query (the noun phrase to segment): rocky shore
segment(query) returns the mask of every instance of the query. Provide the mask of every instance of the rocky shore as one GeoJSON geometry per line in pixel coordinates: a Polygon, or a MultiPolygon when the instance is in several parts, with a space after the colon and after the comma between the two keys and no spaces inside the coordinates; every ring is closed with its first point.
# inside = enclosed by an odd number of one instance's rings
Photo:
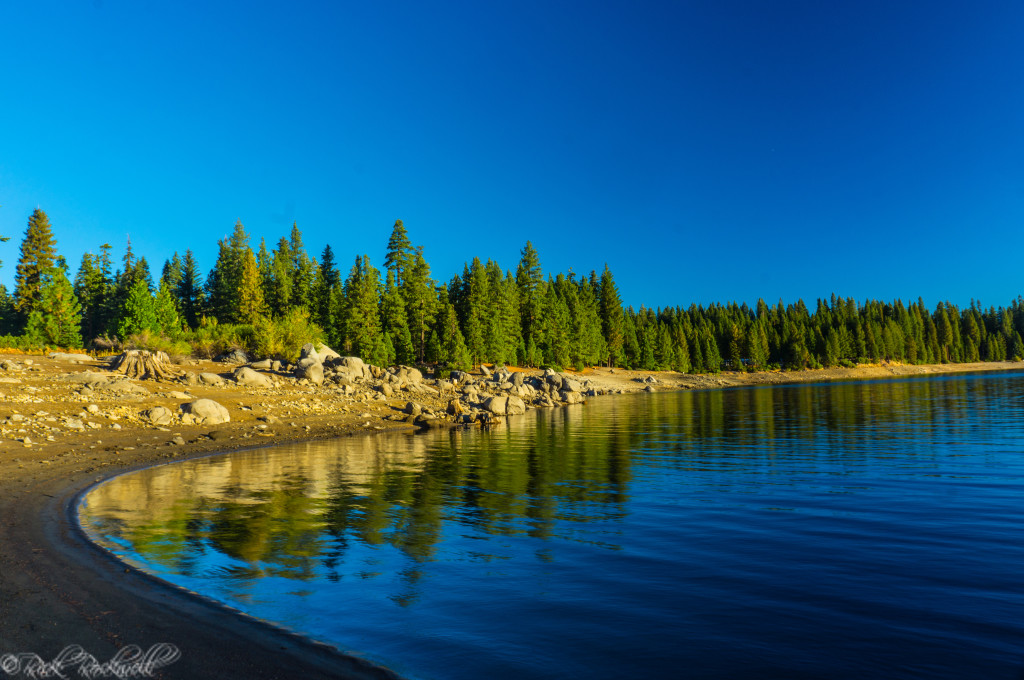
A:
{"type": "Polygon", "coordinates": [[[1018,362],[929,366],[864,366],[852,369],[701,376],[594,368],[582,373],[499,368],[429,377],[413,367],[374,367],[319,347],[308,347],[294,366],[235,355],[218,362],[191,360],[179,363],[98,359],[80,354],[0,355],[0,654],[34,654],[51,661],[70,645],[78,645],[102,662],[135,644],[145,650],[164,641],[181,649],[181,658],[155,676],[171,678],[388,677],[386,672],[327,649],[163,587],[149,577],[118,564],[88,544],[68,518],[78,493],[96,481],[128,469],[199,455],[289,442],[405,429],[500,426],[505,417],[536,408],[581,408],[586,399],[618,393],[874,378],[927,373],[1022,369],[1018,362]]]}

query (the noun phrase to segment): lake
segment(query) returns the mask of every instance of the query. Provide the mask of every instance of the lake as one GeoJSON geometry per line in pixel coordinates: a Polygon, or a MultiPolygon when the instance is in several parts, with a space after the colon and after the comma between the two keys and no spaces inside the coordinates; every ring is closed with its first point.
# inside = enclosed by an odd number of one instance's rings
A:
{"type": "Polygon", "coordinates": [[[593,398],[584,406],[535,411],[488,430],[354,437],[179,462],[123,475],[94,488],[82,501],[79,518],[91,538],[144,571],[419,679],[536,678],[1019,678],[1024,667],[1024,373],[983,374],[593,398]]]}

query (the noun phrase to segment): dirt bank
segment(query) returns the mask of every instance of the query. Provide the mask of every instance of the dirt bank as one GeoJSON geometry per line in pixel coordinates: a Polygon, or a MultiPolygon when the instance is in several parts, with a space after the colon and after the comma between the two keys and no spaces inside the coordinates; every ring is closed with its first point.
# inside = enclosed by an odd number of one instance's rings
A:
{"type": "MultiPolygon", "coordinates": [[[[104,663],[130,644],[146,650],[159,643],[171,643],[181,651],[181,658],[154,676],[170,678],[257,678],[382,677],[383,671],[232,613],[215,604],[185,596],[115,562],[87,543],[67,518],[77,494],[96,481],[128,469],[219,451],[412,427],[403,406],[412,399],[440,412],[450,397],[442,390],[399,391],[349,390],[287,379],[268,387],[249,387],[228,381],[220,385],[132,382],[133,388],[112,390],[67,379],[86,372],[105,372],[105,364],[23,355],[3,355],[9,366],[0,375],[0,673],[19,678],[4,665],[4,654],[34,654],[50,662],[70,645],[78,645],[104,663]],[[178,418],[159,426],[142,414],[160,405],[177,414],[180,404],[202,398],[214,399],[230,412],[231,422],[213,425],[187,424],[178,418]]],[[[734,386],[874,378],[931,373],[1021,369],[1021,363],[928,366],[876,366],[796,372],[702,376],[596,369],[574,376],[601,392],[722,388],[734,386]]],[[[227,374],[226,366],[203,362],[185,367],[188,371],[227,374]]],[[[79,677],[73,668],[67,677],[79,677]]]]}

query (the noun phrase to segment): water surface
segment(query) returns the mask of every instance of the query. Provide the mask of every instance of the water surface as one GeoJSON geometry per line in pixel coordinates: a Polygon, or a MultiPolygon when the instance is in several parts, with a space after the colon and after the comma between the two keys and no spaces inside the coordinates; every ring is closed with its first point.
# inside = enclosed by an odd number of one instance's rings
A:
{"type": "Polygon", "coordinates": [[[347,438],[176,463],[125,475],[94,489],[83,502],[80,517],[90,536],[125,559],[168,580],[389,666],[411,678],[1019,678],[1024,661],[1024,378],[1020,374],[984,374],[601,398],[579,407],[529,413],[491,431],[347,438]]]}

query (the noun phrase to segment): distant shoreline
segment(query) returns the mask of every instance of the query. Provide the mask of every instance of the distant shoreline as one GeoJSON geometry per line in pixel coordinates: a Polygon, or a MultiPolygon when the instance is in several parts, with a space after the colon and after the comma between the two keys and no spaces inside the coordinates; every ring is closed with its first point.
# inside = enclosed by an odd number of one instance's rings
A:
{"type": "MultiPolygon", "coordinates": [[[[335,413],[294,415],[296,426],[276,427],[275,437],[264,437],[259,428],[260,405],[269,397],[222,389],[209,394],[232,408],[232,422],[216,426],[217,439],[178,426],[172,431],[121,417],[120,428],[69,433],[43,445],[24,446],[9,439],[0,440],[0,565],[0,654],[33,653],[52,661],[67,645],[80,645],[101,662],[111,659],[126,644],[137,644],[145,650],[156,643],[173,643],[183,656],[163,671],[166,678],[388,677],[387,673],[300,637],[284,634],[258,621],[228,614],[224,608],[187,596],[113,560],[86,542],[77,527],[70,526],[70,511],[79,493],[100,479],[150,465],[241,449],[413,428],[398,421],[376,420],[406,398],[359,402],[335,413]],[[190,440],[175,446],[169,439],[180,430],[190,440]],[[365,425],[369,411],[380,430],[365,425]]],[[[598,390],[639,392],[650,385],[653,391],[710,389],[947,374],[1024,370],[1020,361],[917,366],[880,365],[797,371],[703,375],[597,368],[575,374],[598,390]]],[[[0,421],[17,409],[25,414],[79,412],[86,401],[55,382],[56,375],[84,369],[33,356],[41,370],[25,372],[23,382],[1,384],[0,421]]],[[[156,402],[173,403],[165,394],[168,386],[146,382],[156,390],[146,402],[126,403],[136,411],[156,402]]],[[[319,392],[295,388],[293,396],[275,397],[293,403],[316,403],[319,392]]],[[[107,409],[124,408],[126,404],[112,399],[107,409]]]]}

